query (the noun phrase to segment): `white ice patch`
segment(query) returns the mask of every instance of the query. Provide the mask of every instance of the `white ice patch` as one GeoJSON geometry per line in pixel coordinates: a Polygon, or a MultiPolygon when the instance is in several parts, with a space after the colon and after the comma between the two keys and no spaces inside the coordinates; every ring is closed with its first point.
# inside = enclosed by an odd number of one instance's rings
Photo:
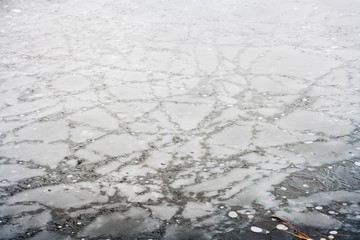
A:
{"type": "Polygon", "coordinates": [[[229,217],[232,218],[237,218],[238,216],[238,214],[234,211],[230,211],[228,214],[229,217]]]}
{"type": "Polygon", "coordinates": [[[185,191],[198,193],[199,192],[204,192],[218,190],[225,188],[231,183],[236,181],[240,181],[253,172],[254,172],[255,169],[251,167],[246,169],[242,168],[233,169],[227,173],[220,176],[216,178],[205,181],[201,183],[190,186],[184,189],[187,190],[185,191]]]}
{"type": "Polygon", "coordinates": [[[128,134],[124,134],[118,135],[112,134],[104,137],[88,145],[87,149],[96,151],[102,154],[106,155],[115,156],[119,156],[125,154],[131,153],[135,151],[139,151],[148,148],[147,144],[143,141],[138,139],[135,137],[128,134]]]}
{"type": "Polygon", "coordinates": [[[51,168],[55,168],[60,161],[64,159],[69,153],[68,145],[60,142],[58,143],[46,144],[48,143],[29,143],[23,142],[25,143],[13,144],[8,144],[0,147],[0,156],[4,156],[6,157],[13,158],[24,161],[33,161],[37,164],[45,165],[51,168]]]}
{"type": "MultiPolygon", "coordinates": [[[[307,197],[301,197],[294,199],[289,199],[289,203],[294,206],[295,205],[304,205],[310,203],[314,203],[329,204],[334,201],[341,202],[357,202],[360,198],[360,193],[355,192],[341,191],[333,191],[317,193],[311,195],[307,197]]],[[[320,210],[324,209],[320,206],[316,206],[315,209],[320,210]]]]}
{"type": "MultiPolygon", "coordinates": [[[[0,168],[0,181],[5,181],[3,180],[9,181],[9,183],[18,181],[24,179],[38,176],[42,176],[46,174],[45,170],[39,169],[27,168],[26,166],[22,165],[18,165],[2,164],[0,168]]],[[[0,183],[0,186],[4,185],[8,185],[7,184],[3,183],[0,183]]]]}
{"type": "Polygon", "coordinates": [[[253,232],[258,233],[268,234],[269,232],[269,231],[255,226],[251,226],[250,230],[253,232]]]}
{"type": "Polygon", "coordinates": [[[42,187],[31,190],[27,190],[20,193],[16,194],[8,199],[8,204],[13,204],[19,202],[23,202],[34,201],[45,205],[50,207],[54,207],[58,208],[65,209],[72,207],[74,208],[84,206],[91,203],[96,202],[104,203],[108,200],[108,196],[102,196],[100,193],[100,189],[93,185],[90,189],[89,183],[80,183],[78,184],[74,184],[66,185],[64,184],[52,186],[42,187]]]}
{"type": "MultiPolygon", "coordinates": [[[[95,108],[95,109],[88,110],[83,112],[79,112],[75,114],[70,117],[71,120],[81,124],[87,125],[92,127],[105,129],[114,130],[118,129],[119,125],[117,121],[117,119],[112,116],[107,112],[104,110],[99,108],[95,108]]],[[[92,130],[87,130],[90,131],[92,130]]]]}
{"type": "Polygon", "coordinates": [[[288,230],[288,227],[282,224],[279,224],[275,227],[279,230],[283,230],[284,231],[288,230]]]}
{"type": "Polygon", "coordinates": [[[95,129],[93,127],[77,126],[75,128],[71,128],[70,131],[70,139],[75,142],[78,143],[83,143],[91,139],[96,139],[105,134],[105,133],[95,129]]]}
{"type": "Polygon", "coordinates": [[[135,234],[141,232],[150,232],[160,227],[160,221],[152,218],[149,215],[149,213],[139,208],[131,208],[128,212],[122,213],[117,213],[102,215],[98,217],[91,223],[81,232],[80,231],[79,236],[102,237],[106,236],[110,236],[115,237],[121,235],[126,235],[135,234]]]}
{"type": "Polygon", "coordinates": [[[5,141],[9,141],[30,140],[37,140],[47,142],[53,142],[55,141],[66,140],[68,136],[68,129],[69,131],[68,125],[63,119],[58,121],[40,122],[34,123],[21,129],[17,131],[14,137],[10,136],[5,139],[5,141]]]}
{"type": "Polygon", "coordinates": [[[301,78],[306,73],[311,72],[311,76],[314,77],[327,73],[329,68],[333,68],[339,66],[340,62],[332,59],[324,57],[320,55],[304,53],[299,50],[293,48],[287,47],[273,47],[270,52],[263,57],[258,60],[252,67],[252,71],[255,73],[264,74],[280,74],[293,76],[301,78]]]}
{"type": "Polygon", "coordinates": [[[165,205],[149,205],[148,208],[151,209],[152,215],[154,217],[158,218],[162,220],[170,220],[176,213],[178,209],[178,207],[165,205]]]}
{"type": "Polygon", "coordinates": [[[71,75],[62,75],[55,79],[51,82],[53,86],[57,89],[61,91],[72,92],[84,91],[85,90],[89,87],[91,83],[90,79],[88,79],[85,77],[81,75],[75,74],[71,75]]]}
{"type": "Polygon", "coordinates": [[[216,145],[228,148],[236,149],[241,150],[239,149],[244,149],[250,144],[252,135],[252,127],[249,123],[245,125],[229,127],[222,131],[213,135],[209,140],[209,144],[214,145],[216,145]]]}
{"type": "Polygon", "coordinates": [[[240,191],[242,192],[235,194],[231,199],[224,201],[228,205],[236,205],[251,206],[255,202],[259,203],[268,208],[271,208],[279,204],[278,200],[275,200],[274,195],[269,191],[273,190],[273,185],[279,184],[284,180],[287,175],[286,173],[275,173],[268,177],[264,177],[259,180],[255,182],[242,181],[247,183],[245,188],[240,191]],[[261,189],[261,191],[258,190],[261,189]]]}
{"type": "Polygon", "coordinates": [[[255,226],[253,226],[249,229],[251,229],[251,231],[259,233],[263,231],[264,230],[260,228],[255,226]]]}
{"type": "Polygon", "coordinates": [[[212,205],[213,204],[207,203],[189,202],[188,202],[185,207],[182,214],[184,218],[195,220],[196,218],[206,216],[212,214],[215,209],[212,205]]]}
{"type": "Polygon", "coordinates": [[[339,135],[349,134],[353,131],[354,127],[350,121],[338,121],[338,119],[329,116],[321,113],[310,111],[301,110],[297,110],[286,117],[278,121],[279,126],[284,129],[291,130],[305,131],[320,132],[330,135],[338,136],[339,135]]]}
{"type": "Polygon", "coordinates": [[[165,103],[164,106],[165,110],[172,120],[174,122],[180,125],[181,128],[185,130],[190,130],[196,128],[199,124],[204,118],[206,116],[212,112],[213,108],[206,105],[201,104],[181,103],[165,103]]]}

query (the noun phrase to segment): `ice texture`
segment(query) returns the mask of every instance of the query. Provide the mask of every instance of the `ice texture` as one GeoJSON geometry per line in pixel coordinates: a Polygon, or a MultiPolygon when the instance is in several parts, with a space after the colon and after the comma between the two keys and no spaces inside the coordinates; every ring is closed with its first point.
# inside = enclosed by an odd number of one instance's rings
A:
{"type": "Polygon", "coordinates": [[[360,81],[360,2],[356,0],[240,0],[186,0],[176,1],[154,0],[130,0],[45,1],[5,0],[0,3],[0,239],[165,239],[290,239],[290,227],[275,217],[306,230],[315,240],[320,234],[327,236],[335,231],[334,238],[359,239],[360,197],[360,81]]]}

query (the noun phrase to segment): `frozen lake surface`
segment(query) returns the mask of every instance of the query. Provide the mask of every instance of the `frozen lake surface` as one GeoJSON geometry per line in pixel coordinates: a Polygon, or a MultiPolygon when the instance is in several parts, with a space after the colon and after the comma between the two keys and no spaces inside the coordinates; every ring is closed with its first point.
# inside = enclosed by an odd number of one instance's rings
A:
{"type": "Polygon", "coordinates": [[[360,1],[356,0],[180,0],[176,1],[164,0],[1,0],[0,6],[0,239],[161,239],[165,240],[298,239],[290,223],[314,239],[360,239],[360,1]]]}

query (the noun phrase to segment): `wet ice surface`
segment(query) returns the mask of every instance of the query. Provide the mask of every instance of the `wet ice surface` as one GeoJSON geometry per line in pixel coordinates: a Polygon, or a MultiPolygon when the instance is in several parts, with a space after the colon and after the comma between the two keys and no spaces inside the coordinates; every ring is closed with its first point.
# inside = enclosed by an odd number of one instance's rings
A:
{"type": "Polygon", "coordinates": [[[1,63],[0,80],[0,239],[7,239],[203,239],[293,239],[283,222],[272,221],[270,216],[277,216],[303,229],[315,239],[359,239],[360,213],[360,145],[359,141],[360,99],[360,46],[360,2],[355,0],[343,1],[330,0],[300,1],[271,0],[167,1],[119,1],[111,0],[67,1],[1,1],[0,18],[1,63]]]}

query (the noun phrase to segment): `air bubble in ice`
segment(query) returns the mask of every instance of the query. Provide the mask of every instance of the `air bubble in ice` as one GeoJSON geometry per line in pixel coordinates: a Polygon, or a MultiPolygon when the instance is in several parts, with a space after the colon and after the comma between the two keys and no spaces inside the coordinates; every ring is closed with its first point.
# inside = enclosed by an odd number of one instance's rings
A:
{"type": "Polygon", "coordinates": [[[238,216],[238,214],[234,211],[230,211],[228,214],[229,217],[233,218],[237,218],[238,216]]]}
{"type": "Polygon", "coordinates": [[[264,230],[260,228],[255,226],[253,226],[249,229],[251,229],[251,231],[258,233],[262,232],[264,230]]]}

